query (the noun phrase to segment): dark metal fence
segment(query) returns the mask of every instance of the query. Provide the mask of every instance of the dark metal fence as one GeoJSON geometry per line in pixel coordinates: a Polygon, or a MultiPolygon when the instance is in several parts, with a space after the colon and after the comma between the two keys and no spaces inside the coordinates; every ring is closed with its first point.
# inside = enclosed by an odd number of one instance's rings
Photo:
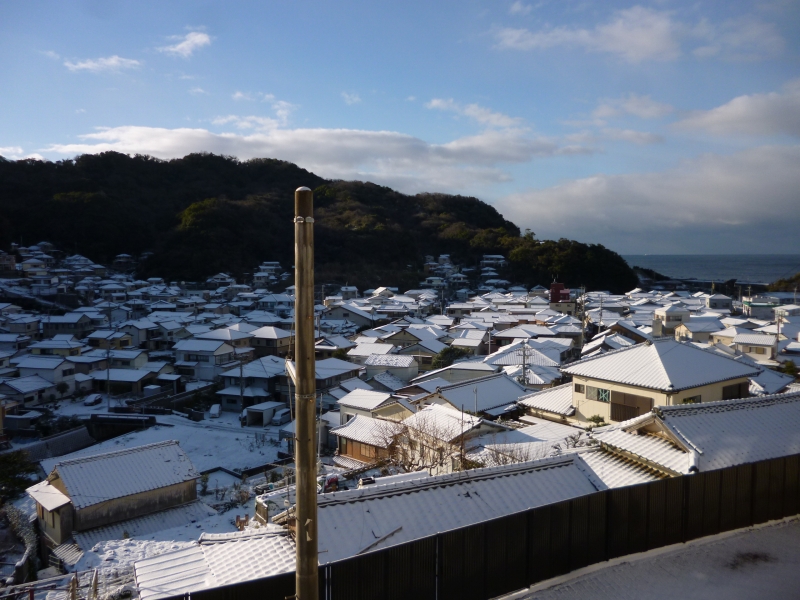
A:
{"type": "MultiPolygon", "coordinates": [[[[800,514],[800,454],[600,492],[533,509],[320,566],[320,598],[327,600],[366,600],[375,598],[456,599],[485,599],[508,593],[592,564],[627,555],[800,514]]],[[[294,595],[294,572],[178,596],[169,600],[228,600],[248,598],[283,600],[294,595]]]]}

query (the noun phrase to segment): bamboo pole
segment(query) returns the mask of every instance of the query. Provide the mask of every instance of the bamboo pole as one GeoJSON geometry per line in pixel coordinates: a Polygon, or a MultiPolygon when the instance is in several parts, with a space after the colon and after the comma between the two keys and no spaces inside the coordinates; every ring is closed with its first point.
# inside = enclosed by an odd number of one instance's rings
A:
{"type": "Polygon", "coordinates": [[[295,401],[296,413],[295,441],[297,473],[296,537],[297,549],[296,574],[296,597],[300,600],[318,600],[317,500],[316,495],[315,408],[314,299],[313,192],[305,186],[295,191],[295,310],[296,330],[295,355],[297,380],[295,401]]]}

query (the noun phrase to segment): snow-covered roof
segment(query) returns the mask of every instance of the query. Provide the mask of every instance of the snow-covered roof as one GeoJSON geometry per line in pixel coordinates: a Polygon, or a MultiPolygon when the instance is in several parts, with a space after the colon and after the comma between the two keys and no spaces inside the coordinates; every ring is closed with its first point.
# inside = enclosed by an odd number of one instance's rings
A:
{"type": "Polygon", "coordinates": [[[174,350],[186,352],[214,352],[226,345],[232,352],[233,350],[232,346],[227,346],[226,342],[219,340],[210,340],[188,339],[177,342],[173,347],[174,350]]]}
{"type": "Polygon", "coordinates": [[[350,356],[366,356],[382,354],[388,354],[394,352],[396,348],[393,344],[369,343],[366,344],[360,344],[348,350],[347,355],[350,356]]]}
{"type": "Polygon", "coordinates": [[[37,375],[30,375],[32,376],[23,377],[2,381],[2,384],[6,385],[16,391],[23,394],[30,392],[49,388],[54,386],[55,384],[37,375]]]}
{"type": "Polygon", "coordinates": [[[388,400],[389,400],[391,395],[387,393],[361,389],[357,389],[352,391],[342,398],[338,400],[338,405],[369,411],[374,410],[388,400]]]}
{"type": "Polygon", "coordinates": [[[199,476],[191,462],[176,441],[171,440],[102,454],[57,462],[48,479],[52,480],[53,475],[57,474],[63,482],[74,508],[78,509],[101,503],[110,500],[161,488],[195,479],[199,476]]]}
{"type": "Polygon", "coordinates": [[[583,452],[523,463],[458,472],[451,474],[370,486],[360,489],[318,495],[319,550],[320,562],[330,562],[353,556],[367,550],[383,548],[537,507],[585,495],[607,487],[581,458],[583,452]]]}
{"type": "Polygon", "coordinates": [[[411,367],[415,362],[414,356],[410,355],[399,355],[393,354],[389,355],[377,354],[371,354],[365,361],[365,366],[378,366],[402,368],[403,367],[411,367]]]}
{"type": "Polygon", "coordinates": [[[664,391],[669,393],[727,380],[753,376],[759,373],[759,369],[702,349],[670,339],[664,339],[616,350],[599,356],[584,359],[562,368],[562,372],[575,376],[664,391]]]}
{"type": "Polygon", "coordinates": [[[740,345],[759,346],[763,346],[770,347],[775,345],[778,337],[772,335],[748,332],[750,333],[741,333],[736,335],[733,340],[734,344],[740,345]]]}
{"type": "Polygon", "coordinates": [[[397,391],[407,384],[388,371],[383,371],[373,376],[372,379],[373,379],[393,392],[397,391]]]}
{"type": "Polygon", "coordinates": [[[267,530],[237,532],[226,534],[203,534],[197,545],[137,561],[134,565],[135,577],[141,600],[154,600],[274,575],[295,570],[295,544],[287,534],[267,530]]]}
{"type": "Polygon", "coordinates": [[[340,437],[378,447],[386,447],[393,432],[397,429],[397,424],[393,422],[369,417],[362,415],[357,415],[345,424],[331,429],[330,432],[335,435],[340,437]]]}
{"type": "Polygon", "coordinates": [[[575,408],[572,402],[573,393],[571,383],[561,385],[520,397],[518,402],[526,407],[565,416],[570,416],[575,414],[575,408]]]}
{"type": "Polygon", "coordinates": [[[47,511],[52,511],[69,503],[71,499],[49,483],[49,481],[45,480],[27,488],[26,492],[39,504],[47,511]]]}
{"type": "Polygon", "coordinates": [[[514,404],[519,397],[527,393],[526,388],[504,373],[498,373],[484,377],[453,383],[439,389],[438,393],[457,409],[474,410],[477,402],[477,412],[483,412],[489,409],[504,405],[514,404]]]}

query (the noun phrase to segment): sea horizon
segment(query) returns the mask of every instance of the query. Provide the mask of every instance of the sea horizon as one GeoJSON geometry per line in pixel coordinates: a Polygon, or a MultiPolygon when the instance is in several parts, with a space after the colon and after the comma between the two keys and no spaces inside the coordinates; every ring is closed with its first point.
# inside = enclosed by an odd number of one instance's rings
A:
{"type": "Polygon", "coordinates": [[[728,281],[732,279],[747,283],[768,284],[780,279],[790,277],[800,271],[800,254],[634,254],[620,255],[632,267],[636,266],[651,269],[663,275],[674,278],[719,281],[728,281]]]}

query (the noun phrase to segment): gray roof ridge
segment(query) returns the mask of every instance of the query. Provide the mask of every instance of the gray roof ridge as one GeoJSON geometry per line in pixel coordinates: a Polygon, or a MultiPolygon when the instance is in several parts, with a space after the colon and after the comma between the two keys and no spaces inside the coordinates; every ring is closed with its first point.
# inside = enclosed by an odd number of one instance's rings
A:
{"type": "Polygon", "coordinates": [[[63,465],[72,465],[95,460],[105,459],[114,456],[127,454],[131,454],[137,452],[170,445],[180,446],[178,440],[164,440],[130,448],[126,448],[88,456],[84,456],[57,462],[54,466],[54,469],[63,465]]]}
{"type": "Polygon", "coordinates": [[[560,456],[544,458],[518,463],[458,471],[442,475],[424,477],[419,480],[412,480],[375,486],[359,489],[320,495],[318,499],[318,507],[330,505],[359,502],[377,496],[392,496],[421,491],[424,489],[446,487],[464,481],[472,481],[512,476],[534,471],[539,471],[559,467],[574,465],[574,452],[560,456]]]}
{"type": "Polygon", "coordinates": [[[779,404],[796,401],[800,401],[800,392],[795,391],[769,395],[727,400],[723,400],[686,405],[662,406],[657,409],[662,413],[662,417],[675,416],[683,416],[683,413],[718,412],[732,410],[737,410],[746,409],[753,406],[757,406],[779,404]]]}
{"type": "Polygon", "coordinates": [[[518,399],[518,401],[530,398],[534,396],[542,394],[570,386],[572,386],[572,382],[568,382],[557,386],[553,386],[553,387],[540,390],[533,391],[532,393],[521,396],[518,399]]]}

